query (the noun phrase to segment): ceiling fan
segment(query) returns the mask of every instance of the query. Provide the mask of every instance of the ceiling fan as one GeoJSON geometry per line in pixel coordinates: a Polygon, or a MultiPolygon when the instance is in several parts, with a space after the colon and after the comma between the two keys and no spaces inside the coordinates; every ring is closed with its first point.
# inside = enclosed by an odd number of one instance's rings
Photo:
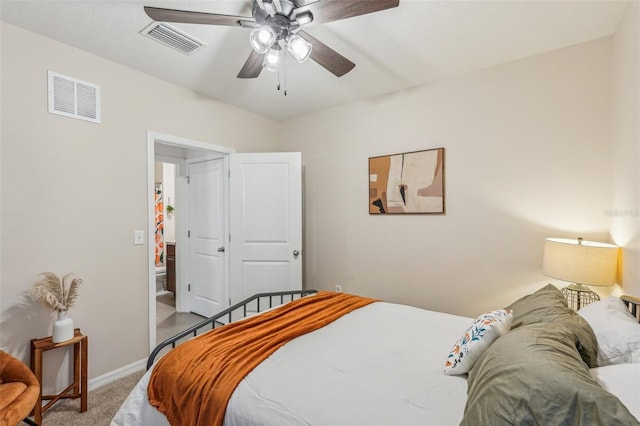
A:
{"type": "Polygon", "coordinates": [[[148,7],[144,7],[145,13],[155,21],[244,27],[251,28],[250,41],[253,50],[237,76],[239,78],[257,78],[264,68],[277,72],[287,50],[299,62],[303,62],[309,57],[323,67],[338,77],[342,76],[355,67],[354,63],[301,29],[305,25],[330,22],[393,8],[399,6],[399,0],[320,0],[307,4],[300,4],[300,0],[253,0],[252,9],[252,17],[238,16],[148,7]]]}

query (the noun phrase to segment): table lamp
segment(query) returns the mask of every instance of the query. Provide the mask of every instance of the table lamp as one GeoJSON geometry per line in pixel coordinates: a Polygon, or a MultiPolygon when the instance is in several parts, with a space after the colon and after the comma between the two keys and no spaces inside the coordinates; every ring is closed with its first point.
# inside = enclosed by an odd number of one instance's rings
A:
{"type": "Polygon", "coordinates": [[[581,238],[574,240],[570,239],[546,238],[545,243],[543,262],[543,272],[546,276],[573,283],[561,290],[571,308],[577,310],[584,306],[600,299],[598,295],[586,285],[603,286],[609,286],[615,284],[617,280],[618,247],[610,244],[585,241],[581,238]]]}

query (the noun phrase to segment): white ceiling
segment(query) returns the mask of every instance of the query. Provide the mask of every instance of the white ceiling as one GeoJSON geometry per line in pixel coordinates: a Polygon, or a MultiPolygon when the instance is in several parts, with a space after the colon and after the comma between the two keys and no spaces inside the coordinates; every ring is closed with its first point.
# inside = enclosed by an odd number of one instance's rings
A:
{"type": "Polygon", "coordinates": [[[206,43],[206,47],[187,56],[138,33],[153,21],[143,11],[144,5],[167,8],[250,16],[250,0],[168,1],[111,0],[67,1],[0,0],[0,16],[2,20],[201,93],[229,104],[278,120],[286,119],[352,101],[370,98],[520,58],[610,35],[614,32],[628,3],[621,1],[568,1],[552,0],[532,1],[510,0],[505,1],[401,0],[398,8],[338,21],[306,27],[306,31],[355,63],[357,67],[339,79],[311,60],[302,64],[287,62],[287,96],[276,90],[277,74],[263,71],[257,79],[237,79],[236,75],[250,53],[249,28],[181,24],[173,25],[206,43]]]}

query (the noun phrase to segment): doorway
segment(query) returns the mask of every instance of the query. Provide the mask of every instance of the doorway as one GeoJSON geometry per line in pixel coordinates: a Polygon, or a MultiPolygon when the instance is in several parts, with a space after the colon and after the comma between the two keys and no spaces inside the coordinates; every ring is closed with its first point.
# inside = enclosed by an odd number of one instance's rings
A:
{"type": "Polygon", "coordinates": [[[176,285],[177,281],[176,272],[176,212],[183,214],[187,211],[184,197],[177,205],[175,186],[177,175],[177,168],[181,161],[177,158],[166,158],[156,154],[155,171],[154,209],[155,213],[154,224],[155,228],[153,253],[155,261],[156,301],[156,317],[155,321],[156,331],[156,345],[183,330],[202,321],[205,317],[189,312],[178,312],[176,308],[176,285]]]}
{"type": "MultiPolygon", "coordinates": [[[[188,287],[191,256],[188,252],[190,245],[187,236],[190,211],[188,202],[189,192],[186,180],[189,173],[189,168],[192,164],[217,159],[228,165],[228,156],[234,149],[148,131],[147,138],[148,189],[149,216],[148,220],[149,274],[149,343],[150,351],[160,342],[182,330],[202,320],[201,316],[191,313],[190,293],[188,287]],[[172,165],[174,169],[174,192],[170,195],[166,184],[161,186],[162,214],[168,220],[167,204],[171,205],[171,220],[174,230],[165,233],[160,259],[157,245],[157,223],[156,162],[172,165]],[[171,270],[166,267],[174,261],[175,287],[174,291],[167,293],[171,270]],[[159,296],[158,280],[163,286],[159,296]],[[158,260],[162,260],[164,264],[158,267],[158,260]]],[[[227,203],[225,194],[221,202],[227,203]]]]}
{"type": "Polygon", "coordinates": [[[175,208],[175,259],[176,265],[175,308],[177,312],[191,312],[195,305],[194,296],[199,297],[204,315],[209,316],[251,295],[261,292],[302,289],[302,228],[301,153],[248,153],[236,154],[234,149],[152,132],[147,133],[148,174],[148,213],[149,341],[150,351],[157,345],[154,247],[155,242],[154,165],[156,159],[177,164],[175,202],[178,207],[184,199],[184,206],[175,208]],[[212,214],[221,208],[224,219],[215,223],[212,214]]]}

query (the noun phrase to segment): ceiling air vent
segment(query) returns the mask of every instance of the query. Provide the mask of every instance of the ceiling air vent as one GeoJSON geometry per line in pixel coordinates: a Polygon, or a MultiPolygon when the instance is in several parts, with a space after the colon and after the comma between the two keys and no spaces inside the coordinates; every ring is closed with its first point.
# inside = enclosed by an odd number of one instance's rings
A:
{"type": "Polygon", "coordinates": [[[163,44],[173,48],[187,55],[189,55],[198,49],[206,45],[205,43],[183,32],[172,26],[165,23],[160,23],[154,22],[141,31],[142,34],[155,40],[163,44]]]}
{"type": "Polygon", "coordinates": [[[48,99],[49,113],[56,114],[78,119],[99,123],[101,122],[100,113],[100,86],[70,77],[50,71],[48,71],[48,99]]]}

